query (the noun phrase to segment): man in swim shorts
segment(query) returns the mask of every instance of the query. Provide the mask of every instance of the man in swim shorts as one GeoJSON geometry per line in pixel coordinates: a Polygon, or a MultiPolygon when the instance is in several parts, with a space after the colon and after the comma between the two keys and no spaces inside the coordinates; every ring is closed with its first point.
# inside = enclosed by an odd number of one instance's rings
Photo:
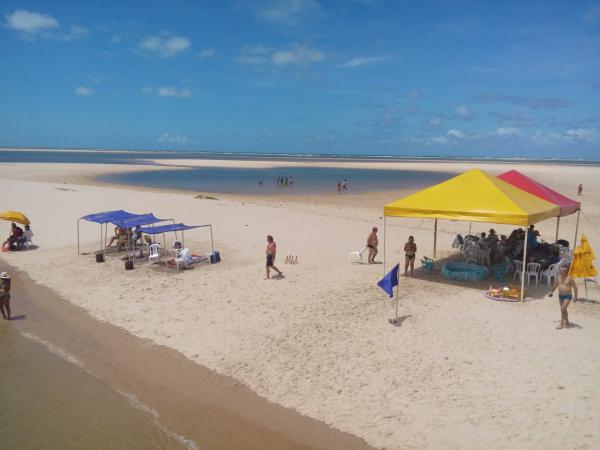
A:
{"type": "Polygon", "coordinates": [[[11,320],[10,299],[10,293],[11,281],[10,276],[5,272],[0,273],[0,311],[2,315],[5,320],[11,320]]]}
{"type": "Polygon", "coordinates": [[[568,273],[568,266],[560,266],[556,282],[549,294],[549,297],[552,297],[554,291],[558,288],[559,298],[559,303],[561,311],[561,322],[558,329],[570,327],[567,309],[571,301],[575,302],[577,301],[578,293],[577,287],[572,277],[568,273]]]}
{"type": "Polygon", "coordinates": [[[367,246],[369,250],[368,259],[368,264],[375,264],[375,258],[378,253],[378,238],[377,236],[378,228],[373,226],[372,230],[367,239],[367,246]]]}
{"type": "Polygon", "coordinates": [[[267,238],[266,257],[266,279],[270,279],[270,269],[276,270],[281,277],[282,273],[274,264],[276,255],[276,245],[272,236],[268,234],[267,238]]]}
{"type": "Polygon", "coordinates": [[[405,256],[405,276],[409,276],[407,274],[409,266],[411,271],[411,276],[414,276],[414,263],[416,256],[417,247],[413,236],[409,236],[408,241],[404,246],[405,256]]]}

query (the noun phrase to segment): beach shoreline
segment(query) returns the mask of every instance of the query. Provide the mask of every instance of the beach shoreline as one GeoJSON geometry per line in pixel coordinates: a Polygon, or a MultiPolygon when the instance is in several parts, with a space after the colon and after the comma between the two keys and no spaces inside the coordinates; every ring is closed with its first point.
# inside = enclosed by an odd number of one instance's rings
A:
{"type": "MultiPolygon", "coordinates": [[[[32,164],[10,163],[0,177],[0,188],[10,198],[19,198],[18,205],[32,220],[36,250],[2,254],[1,259],[96,319],[108,323],[137,337],[180,352],[187,360],[239,381],[262,397],[365,440],[370,446],[391,448],[507,448],[507,441],[522,448],[557,448],[574,443],[592,446],[600,441],[595,425],[600,397],[590,375],[598,362],[592,346],[599,336],[600,312],[596,300],[573,305],[574,323],[578,326],[557,336],[558,306],[545,298],[545,286],[530,289],[533,300],[517,306],[486,301],[481,293],[488,286],[452,283],[418,272],[416,279],[402,279],[401,326],[395,327],[388,324],[395,307],[375,284],[381,278],[383,265],[352,264],[348,252],[360,249],[372,225],[382,226],[382,206],[411,190],[348,195],[251,197],[209,194],[217,199],[196,198],[197,192],[108,185],[93,179],[104,171],[133,169],[131,165],[32,164]],[[212,223],[222,263],[166,275],[142,263],[132,271],[124,271],[122,261],[109,255],[106,262],[98,265],[91,256],[77,256],[74,235],[76,219],[92,212],[117,209],[154,213],[160,217],[172,217],[189,224],[212,223]],[[281,253],[278,262],[286,278],[264,281],[264,236],[274,234],[281,253]],[[299,265],[283,265],[283,258],[290,254],[298,256],[299,265]],[[579,365],[568,373],[558,369],[574,359],[579,365]]],[[[577,181],[584,183],[582,230],[588,232],[592,248],[600,247],[600,241],[586,221],[596,222],[600,217],[599,184],[597,167],[524,165],[517,168],[568,195],[577,181]]],[[[417,238],[419,256],[431,254],[433,223],[415,218],[387,221],[388,263],[402,260],[401,246],[409,233],[417,238]]],[[[452,257],[451,243],[457,232],[464,233],[469,224],[442,220],[438,229],[440,259],[452,257]]],[[[87,253],[97,250],[97,226],[81,222],[82,245],[87,253]]],[[[186,241],[194,251],[207,249],[207,237],[186,234],[186,241]]],[[[561,233],[572,241],[576,217],[561,218],[561,233]]],[[[554,236],[555,221],[548,220],[536,226],[544,236],[554,236]]],[[[494,173],[508,169],[504,164],[477,164],[494,173]]],[[[443,166],[457,172],[472,166],[456,163],[443,166]]],[[[599,287],[589,285],[591,300],[598,297],[599,287]]],[[[473,231],[487,231],[489,224],[473,224],[473,231]]],[[[511,231],[508,226],[494,226],[500,234],[511,231]]],[[[442,167],[420,163],[425,171],[442,167]]],[[[155,166],[141,166],[133,170],[152,170],[155,166]]]]}
{"type": "Polygon", "coordinates": [[[20,331],[56,348],[76,361],[78,366],[107,383],[116,391],[141,403],[142,407],[156,412],[158,421],[169,430],[197,444],[192,448],[230,449],[235,448],[259,449],[274,448],[305,450],[337,448],[362,449],[370,448],[361,440],[294,411],[269,402],[256,394],[237,380],[216,373],[191,361],[176,351],[136,337],[127,332],[108,323],[99,322],[77,307],[61,299],[55,292],[34,282],[25,273],[3,264],[3,270],[9,270],[13,275],[13,309],[18,308],[21,319],[10,324],[20,331]]]}

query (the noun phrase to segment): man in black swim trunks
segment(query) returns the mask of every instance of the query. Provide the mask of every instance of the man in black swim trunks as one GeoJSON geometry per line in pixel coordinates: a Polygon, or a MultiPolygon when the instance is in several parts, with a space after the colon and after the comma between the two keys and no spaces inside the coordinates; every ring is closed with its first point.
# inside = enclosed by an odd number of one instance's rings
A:
{"type": "Polygon", "coordinates": [[[378,228],[373,226],[372,230],[367,239],[367,246],[369,250],[368,260],[368,264],[375,264],[375,258],[378,253],[378,239],[377,234],[378,228]]]}
{"type": "Polygon", "coordinates": [[[272,236],[268,234],[267,238],[266,257],[266,279],[270,279],[270,270],[271,268],[277,272],[281,277],[282,273],[274,264],[276,255],[276,245],[272,236]]]}

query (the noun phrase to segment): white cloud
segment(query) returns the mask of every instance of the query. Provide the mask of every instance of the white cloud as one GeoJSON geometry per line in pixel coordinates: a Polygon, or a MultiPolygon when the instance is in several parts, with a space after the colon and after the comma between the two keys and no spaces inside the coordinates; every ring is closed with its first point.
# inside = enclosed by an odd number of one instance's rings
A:
{"type": "Polygon", "coordinates": [[[579,129],[568,129],[562,133],[558,132],[544,132],[538,129],[531,137],[532,142],[539,145],[543,145],[567,143],[580,142],[594,142],[598,140],[599,134],[597,130],[591,129],[577,128],[579,129]]]}
{"type": "Polygon", "coordinates": [[[255,9],[257,17],[267,22],[282,25],[292,25],[297,24],[319,11],[321,8],[320,4],[314,0],[274,0],[260,6],[255,9]]]}
{"type": "Polygon", "coordinates": [[[190,138],[188,136],[184,135],[172,135],[168,132],[164,132],[158,139],[159,144],[160,143],[177,144],[187,144],[191,142],[190,138]]]}
{"type": "Polygon", "coordinates": [[[373,57],[359,57],[351,59],[344,63],[335,67],[344,69],[347,68],[351,68],[379,63],[389,59],[389,56],[377,56],[373,57]]]}
{"type": "Polygon", "coordinates": [[[148,37],[139,42],[136,49],[142,53],[154,55],[165,58],[173,57],[190,49],[191,47],[191,42],[188,38],[179,36],[158,35],[148,37]]]}
{"type": "Polygon", "coordinates": [[[204,49],[197,53],[197,57],[205,59],[208,58],[215,56],[216,52],[214,49],[210,48],[206,49],[204,49]]]}
{"type": "Polygon", "coordinates": [[[442,122],[442,120],[438,117],[435,116],[430,118],[429,119],[427,123],[429,127],[434,128],[441,126],[442,122]]]}
{"type": "Polygon", "coordinates": [[[142,87],[141,90],[142,93],[148,95],[156,95],[160,97],[168,97],[187,98],[191,97],[192,93],[188,88],[182,88],[178,89],[172,86],[164,86],[156,88],[152,87],[142,87]]]}
{"type": "Polygon", "coordinates": [[[250,65],[263,65],[269,62],[272,49],[262,45],[258,45],[256,46],[247,46],[243,47],[240,55],[235,59],[238,63],[250,65]]]}
{"type": "Polygon", "coordinates": [[[74,91],[75,95],[82,96],[93,96],[95,93],[94,89],[89,87],[82,86],[78,86],[74,91]]]}
{"type": "Polygon", "coordinates": [[[289,48],[276,50],[262,45],[252,46],[245,46],[242,50],[241,54],[235,59],[238,63],[257,66],[266,65],[271,65],[279,67],[295,65],[300,66],[306,66],[315,63],[323,62],[325,59],[325,54],[320,50],[306,45],[292,44],[289,48]]]}
{"type": "Polygon", "coordinates": [[[90,36],[90,30],[82,26],[74,25],[70,27],[68,32],[60,36],[63,40],[70,41],[81,39],[90,36]]]}
{"type": "Polygon", "coordinates": [[[461,105],[462,106],[458,106],[454,109],[454,113],[459,117],[462,118],[467,118],[471,116],[471,112],[469,108],[467,106],[461,105]]]}
{"type": "Polygon", "coordinates": [[[463,131],[455,129],[450,129],[446,134],[447,136],[459,139],[463,139],[467,137],[466,135],[463,131]]]}
{"type": "Polygon", "coordinates": [[[501,127],[496,129],[494,133],[495,135],[503,137],[511,137],[520,136],[521,134],[520,130],[516,127],[515,127],[509,126],[511,127],[501,127]]]}
{"type": "Polygon", "coordinates": [[[273,65],[277,66],[294,65],[308,65],[312,63],[317,63],[325,60],[325,55],[321,50],[302,45],[294,44],[288,49],[275,51],[271,57],[273,65]]]}
{"type": "Polygon", "coordinates": [[[58,21],[50,15],[26,10],[15,10],[12,14],[8,14],[5,16],[6,20],[6,26],[14,30],[25,34],[31,37],[36,35],[59,27],[58,21]]]}

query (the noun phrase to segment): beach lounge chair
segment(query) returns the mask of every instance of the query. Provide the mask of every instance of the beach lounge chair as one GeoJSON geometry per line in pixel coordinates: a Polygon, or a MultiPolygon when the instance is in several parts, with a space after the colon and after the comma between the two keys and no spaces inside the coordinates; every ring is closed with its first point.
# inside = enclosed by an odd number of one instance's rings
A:
{"type": "Polygon", "coordinates": [[[354,256],[357,258],[352,261],[353,263],[362,262],[363,258],[363,254],[368,248],[366,245],[362,250],[358,251],[350,252],[349,255],[354,256]]]}

